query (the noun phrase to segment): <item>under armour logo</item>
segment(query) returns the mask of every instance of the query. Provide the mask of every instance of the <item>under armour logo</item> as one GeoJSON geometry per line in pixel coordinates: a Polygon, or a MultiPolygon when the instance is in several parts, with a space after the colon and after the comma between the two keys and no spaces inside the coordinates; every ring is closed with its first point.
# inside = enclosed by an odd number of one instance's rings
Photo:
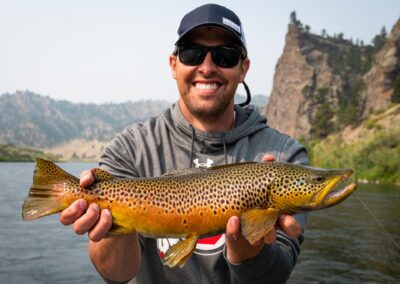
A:
{"type": "Polygon", "coordinates": [[[193,161],[195,165],[195,168],[207,168],[211,167],[214,162],[213,160],[209,159],[207,159],[206,163],[200,163],[198,158],[194,159],[193,161]]]}

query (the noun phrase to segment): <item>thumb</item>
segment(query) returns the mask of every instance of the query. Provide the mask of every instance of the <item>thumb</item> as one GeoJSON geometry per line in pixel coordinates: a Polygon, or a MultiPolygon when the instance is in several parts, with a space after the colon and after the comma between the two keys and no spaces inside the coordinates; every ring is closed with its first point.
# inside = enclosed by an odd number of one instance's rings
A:
{"type": "Polygon", "coordinates": [[[239,219],[237,216],[232,216],[229,220],[227,224],[226,231],[226,242],[231,244],[231,243],[236,241],[241,237],[239,219]]]}
{"type": "Polygon", "coordinates": [[[94,181],[95,179],[92,170],[85,170],[81,172],[80,177],[80,186],[82,187],[86,187],[92,184],[94,181]]]}
{"type": "Polygon", "coordinates": [[[269,154],[265,154],[262,159],[262,162],[268,162],[275,161],[275,157],[273,155],[269,154]]]}

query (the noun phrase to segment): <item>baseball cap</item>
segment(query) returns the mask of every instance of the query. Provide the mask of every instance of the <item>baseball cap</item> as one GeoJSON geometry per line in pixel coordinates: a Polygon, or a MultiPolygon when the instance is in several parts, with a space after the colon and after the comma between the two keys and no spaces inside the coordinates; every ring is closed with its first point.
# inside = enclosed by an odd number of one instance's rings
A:
{"type": "Polygon", "coordinates": [[[200,27],[213,26],[222,28],[230,32],[239,41],[247,52],[246,42],[241,22],[238,16],[232,11],[226,7],[215,4],[207,4],[199,7],[191,11],[185,15],[182,19],[178,28],[178,39],[175,44],[176,46],[186,34],[195,29],[200,27]]]}

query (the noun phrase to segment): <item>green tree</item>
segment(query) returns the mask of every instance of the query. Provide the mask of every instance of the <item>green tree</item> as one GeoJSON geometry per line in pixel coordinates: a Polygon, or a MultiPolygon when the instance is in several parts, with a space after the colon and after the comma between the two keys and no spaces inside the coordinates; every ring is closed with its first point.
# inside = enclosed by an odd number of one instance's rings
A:
{"type": "Polygon", "coordinates": [[[394,103],[400,103],[400,74],[398,74],[394,82],[394,91],[392,95],[391,100],[394,103]]]}
{"type": "Polygon", "coordinates": [[[334,113],[332,110],[328,101],[327,101],[320,105],[315,114],[311,122],[311,127],[310,131],[311,137],[315,139],[319,139],[324,138],[334,131],[335,128],[332,119],[334,117],[334,113]]]}
{"type": "Polygon", "coordinates": [[[384,45],[386,43],[387,35],[386,29],[384,25],[381,30],[380,34],[376,35],[373,39],[372,42],[374,46],[374,49],[375,53],[379,51],[384,45]]]}
{"type": "Polygon", "coordinates": [[[290,23],[296,26],[301,29],[302,29],[302,22],[301,24],[300,20],[297,20],[296,11],[292,11],[290,15],[290,23]]]}

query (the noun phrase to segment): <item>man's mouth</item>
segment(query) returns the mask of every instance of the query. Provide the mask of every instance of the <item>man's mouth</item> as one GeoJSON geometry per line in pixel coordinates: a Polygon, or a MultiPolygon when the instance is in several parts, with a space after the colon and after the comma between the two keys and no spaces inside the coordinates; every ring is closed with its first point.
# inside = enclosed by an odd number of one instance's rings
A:
{"type": "Polygon", "coordinates": [[[195,82],[194,86],[195,86],[196,89],[201,90],[217,90],[220,85],[220,84],[216,82],[210,83],[195,82]]]}

